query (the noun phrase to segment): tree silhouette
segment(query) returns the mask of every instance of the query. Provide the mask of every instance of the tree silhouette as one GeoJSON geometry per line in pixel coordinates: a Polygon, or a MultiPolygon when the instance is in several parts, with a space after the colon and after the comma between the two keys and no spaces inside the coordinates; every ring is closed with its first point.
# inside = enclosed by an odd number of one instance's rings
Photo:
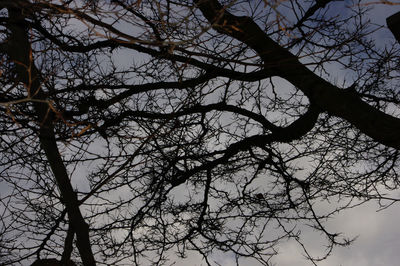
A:
{"type": "Polygon", "coordinates": [[[0,0],[1,45],[0,149],[1,215],[0,260],[2,264],[59,262],[64,266],[74,262],[86,265],[105,264],[163,265],[195,251],[203,256],[205,265],[215,265],[209,254],[220,251],[232,254],[239,264],[242,259],[251,259],[268,266],[279,242],[289,239],[297,241],[313,264],[329,256],[334,246],[351,244],[351,240],[326,227],[326,221],[340,210],[351,208],[369,200],[378,200],[383,208],[398,201],[390,192],[398,190],[398,151],[400,147],[399,90],[399,45],[394,38],[390,44],[375,43],[374,35],[380,29],[367,20],[370,6],[360,2],[349,4],[327,0],[305,1],[219,1],[215,0],[175,1],[138,1],[120,0],[102,1],[0,0]],[[298,228],[304,224],[321,233],[328,248],[323,256],[316,257],[309,253],[298,228]]]}

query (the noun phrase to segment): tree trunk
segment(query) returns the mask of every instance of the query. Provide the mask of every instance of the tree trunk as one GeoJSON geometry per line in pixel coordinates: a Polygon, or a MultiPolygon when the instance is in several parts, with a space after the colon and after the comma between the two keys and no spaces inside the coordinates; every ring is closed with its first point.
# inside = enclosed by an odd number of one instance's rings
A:
{"type": "Polygon", "coordinates": [[[41,147],[44,151],[59,188],[64,205],[65,204],[70,221],[77,236],[77,247],[80,253],[82,261],[85,266],[94,266],[95,262],[89,238],[89,227],[82,215],[79,208],[79,202],[71,184],[64,164],[58,149],[53,126],[53,121],[54,115],[41,88],[42,84],[41,77],[39,71],[34,64],[28,34],[28,26],[23,15],[22,10],[15,8],[8,8],[9,16],[10,20],[8,25],[11,30],[11,35],[7,43],[7,52],[13,62],[15,62],[15,70],[20,82],[22,82],[27,90],[28,97],[32,98],[35,111],[37,118],[37,122],[40,126],[39,136],[41,147]]]}

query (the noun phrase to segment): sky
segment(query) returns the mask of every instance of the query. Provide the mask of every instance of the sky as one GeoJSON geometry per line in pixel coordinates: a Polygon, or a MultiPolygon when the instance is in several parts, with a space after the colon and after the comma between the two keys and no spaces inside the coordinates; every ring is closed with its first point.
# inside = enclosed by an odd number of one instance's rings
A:
{"type": "MultiPolygon", "coordinates": [[[[354,243],[347,247],[337,247],[329,258],[319,263],[320,266],[393,266],[397,265],[400,260],[400,254],[399,250],[400,244],[400,204],[394,205],[387,209],[377,212],[379,206],[373,201],[353,209],[343,211],[328,223],[328,230],[342,232],[349,237],[357,237],[354,243]]],[[[283,242],[278,246],[279,254],[271,261],[274,265],[281,266],[307,266],[312,264],[304,258],[303,252],[295,241],[283,242]]],[[[379,5],[373,5],[370,19],[375,23],[379,25],[386,25],[385,18],[400,10],[400,5],[379,5]]],[[[302,228],[304,238],[309,246],[311,254],[317,255],[324,251],[326,247],[320,245],[319,239],[322,238],[310,229],[306,228],[302,228]]],[[[187,259],[180,259],[173,265],[178,266],[188,266],[186,265],[199,266],[206,265],[199,255],[194,253],[189,253],[187,259]]],[[[209,257],[210,261],[215,261],[224,266],[236,265],[234,258],[230,254],[218,253],[209,257]]],[[[375,33],[377,39],[384,43],[389,42],[393,42],[394,38],[387,29],[383,29],[375,33]]],[[[130,64],[133,57],[138,55],[121,54],[117,59],[120,64],[130,64]]],[[[253,260],[244,262],[246,266],[255,266],[259,264],[253,260]]],[[[400,191],[396,194],[400,199],[400,191]]],[[[172,260],[175,254],[170,254],[172,260]]]]}
{"type": "MultiPolygon", "coordinates": [[[[383,265],[392,266],[398,265],[400,260],[400,254],[399,250],[400,244],[400,204],[396,204],[387,209],[377,212],[379,206],[374,202],[370,202],[356,208],[344,211],[339,214],[327,224],[332,231],[339,231],[350,237],[358,237],[351,246],[336,248],[328,259],[317,264],[321,266],[379,266],[383,265]]],[[[280,253],[271,261],[278,266],[307,266],[312,264],[304,258],[303,252],[297,244],[293,242],[283,242],[278,248],[280,253]]],[[[400,10],[400,5],[380,5],[375,5],[370,19],[374,22],[380,25],[385,25],[385,18],[400,10]]],[[[318,240],[320,236],[316,235],[309,229],[304,228],[303,234],[309,245],[311,253],[317,255],[325,249],[320,244],[318,240]]],[[[220,264],[224,266],[236,265],[234,259],[228,254],[219,253],[210,257],[211,260],[216,260],[220,264]]],[[[197,254],[190,254],[187,259],[177,262],[174,266],[197,265],[206,265],[197,254]]],[[[387,29],[383,29],[375,34],[382,42],[393,41],[393,37],[387,29]]],[[[246,261],[246,266],[255,266],[260,264],[253,261],[246,261]]],[[[400,191],[396,194],[400,199],[400,191]]]]}
{"type": "MultiPolygon", "coordinates": [[[[335,216],[328,224],[328,229],[332,229],[331,231],[343,232],[348,238],[357,237],[355,241],[349,246],[335,248],[332,254],[325,260],[317,264],[320,266],[393,266],[400,265],[400,203],[395,204],[386,209],[379,211],[379,205],[375,202],[369,202],[358,207],[344,211],[335,216]]],[[[290,242],[283,242],[278,246],[279,254],[271,261],[277,266],[308,266],[313,264],[304,258],[304,253],[296,242],[292,241],[290,242]]],[[[373,0],[367,2],[379,3],[370,6],[374,9],[371,10],[369,19],[375,24],[386,26],[386,18],[395,13],[400,11],[400,1],[392,1],[392,3],[397,3],[397,5],[385,5],[373,0]]],[[[320,236],[316,236],[312,230],[303,229],[303,234],[311,248],[310,249],[311,254],[317,255],[326,248],[319,243],[320,236]]],[[[375,33],[375,38],[383,43],[392,43],[394,38],[390,31],[386,28],[375,33]]],[[[218,254],[217,260],[222,265],[227,266],[236,265],[233,258],[228,255],[218,254]]],[[[176,266],[193,265],[207,265],[196,258],[192,258],[176,264],[176,266]]],[[[247,266],[255,266],[259,263],[249,261],[244,264],[247,266]]],[[[400,199],[400,190],[393,195],[400,199]]]]}
{"type": "MultiPolygon", "coordinates": [[[[380,211],[377,202],[370,202],[361,206],[348,210],[342,212],[329,222],[330,228],[335,229],[350,237],[357,237],[354,243],[347,247],[341,247],[334,249],[333,254],[326,260],[317,264],[323,266],[391,266],[400,265],[400,254],[399,250],[400,246],[400,202],[384,210],[380,211]]],[[[306,266],[313,265],[302,257],[302,251],[293,243],[285,243],[280,249],[280,253],[274,260],[277,266],[306,266]]],[[[371,21],[377,24],[386,26],[386,18],[391,15],[400,11],[400,5],[387,5],[377,4],[372,6],[373,10],[369,13],[371,21]]],[[[388,29],[385,28],[375,33],[376,39],[384,43],[393,42],[394,38],[388,29]]],[[[311,248],[316,251],[325,249],[317,245],[311,248]]],[[[400,198],[400,190],[394,195],[400,198]]],[[[391,1],[394,3],[400,4],[400,1],[391,1]]],[[[378,1],[367,1],[370,2],[380,2],[378,1]]]]}

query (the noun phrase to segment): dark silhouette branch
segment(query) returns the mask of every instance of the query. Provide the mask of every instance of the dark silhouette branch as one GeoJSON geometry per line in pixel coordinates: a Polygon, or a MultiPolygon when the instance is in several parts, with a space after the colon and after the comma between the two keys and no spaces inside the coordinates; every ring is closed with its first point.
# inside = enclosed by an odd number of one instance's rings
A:
{"type": "Polygon", "coordinates": [[[371,106],[364,102],[354,93],[350,93],[344,89],[340,89],[328,82],[311,71],[304,65],[300,63],[296,57],[269,37],[250,17],[241,17],[235,16],[230,13],[216,0],[197,0],[196,3],[204,15],[209,21],[212,26],[218,31],[233,37],[243,42],[256,51],[263,60],[266,71],[274,73],[290,82],[303,92],[309,99],[323,111],[346,120],[356,127],[362,132],[376,141],[393,148],[400,149],[400,140],[398,136],[400,133],[400,119],[389,115],[371,106]]]}
{"type": "Polygon", "coordinates": [[[53,112],[50,107],[50,103],[46,99],[41,87],[42,83],[41,76],[32,59],[32,53],[28,37],[28,29],[23,14],[20,9],[8,8],[10,20],[11,37],[8,43],[8,53],[11,59],[16,62],[15,68],[19,78],[34,99],[40,101],[34,101],[34,106],[38,121],[40,121],[40,132],[39,132],[40,145],[45,154],[54,176],[61,194],[62,199],[67,209],[68,216],[75,231],[78,239],[77,244],[84,266],[90,266],[95,265],[94,257],[91,250],[91,246],[89,238],[89,227],[85,221],[80,211],[77,196],[74,191],[64,164],[58,149],[54,131],[53,120],[53,112]]]}

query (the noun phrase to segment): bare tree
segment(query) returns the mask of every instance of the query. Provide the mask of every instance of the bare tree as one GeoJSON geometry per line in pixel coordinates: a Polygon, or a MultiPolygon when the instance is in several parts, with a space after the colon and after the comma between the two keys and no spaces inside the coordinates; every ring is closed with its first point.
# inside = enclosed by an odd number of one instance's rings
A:
{"type": "Polygon", "coordinates": [[[250,258],[268,266],[279,242],[291,239],[297,241],[313,264],[327,257],[335,246],[351,244],[351,240],[326,227],[326,221],[339,211],[372,200],[378,200],[383,208],[398,201],[391,193],[399,188],[398,152],[400,147],[399,90],[399,43],[382,44],[372,39],[379,27],[367,22],[369,6],[357,1],[350,5],[330,0],[302,1],[226,1],[208,0],[156,1],[0,0],[1,44],[0,150],[1,214],[0,261],[5,264],[57,261],[64,265],[75,262],[85,265],[106,264],[163,265],[192,251],[200,253],[207,265],[213,265],[210,254],[219,251],[232,253],[239,264],[241,260],[250,258]],[[316,257],[308,252],[297,226],[306,225],[321,233],[328,247],[324,255],[316,257]]]}

